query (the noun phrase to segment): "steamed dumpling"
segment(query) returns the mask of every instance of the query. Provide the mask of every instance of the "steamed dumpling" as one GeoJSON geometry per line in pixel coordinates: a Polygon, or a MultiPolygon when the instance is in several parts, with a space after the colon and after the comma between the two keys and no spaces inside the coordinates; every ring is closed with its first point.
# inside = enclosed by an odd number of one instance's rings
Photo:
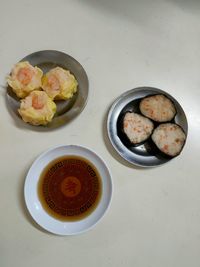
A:
{"type": "Polygon", "coordinates": [[[73,95],[77,90],[77,86],[78,84],[74,76],[68,71],[60,67],[57,67],[52,69],[43,76],[42,81],[42,88],[52,99],[59,100],[63,99],[64,100],[71,98],[73,95]]]}
{"type": "Polygon", "coordinates": [[[10,86],[15,93],[19,98],[23,98],[25,97],[31,92],[40,88],[41,86],[41,80],[43,73],[41,69],[37,67],[33,67],[28,61],[23,61],[25,62],[20,62],[16,64],[13,68],[10,76],[8,76],[7,81],[10,86]]]}
{"type": "Polygon", "coordinates": [[[26,98],[21,100],[21,104],[19,109],[18,111],[24,121],[29,123],[33,125],[45,125],[49,123],[52,119],[56,111],[56,105],[50,97],[43,91],[39,91],[35,90],[37,91],[32,91],[26,98]]]}

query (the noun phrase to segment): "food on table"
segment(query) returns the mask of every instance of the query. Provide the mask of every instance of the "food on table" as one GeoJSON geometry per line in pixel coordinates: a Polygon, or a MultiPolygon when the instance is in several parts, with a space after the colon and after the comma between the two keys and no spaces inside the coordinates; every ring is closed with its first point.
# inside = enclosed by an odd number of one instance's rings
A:
{"type": "Polygon", "coordinates": [[[49,123],[52,119],[56,111],[56,105],[53,101],[46,93],[47,92],[35,90],[30,93],[27,97],[21,100],[21,103],[20,107],[18,111],[24,121],[29,123],[33,125],[45,125],[49,123]]]}
{"type": "Polygon", "coordinates": [[[141,143],[147,140],[150,136],[151,135],[154,128],[154,126],[153,122],[149,119],[139,114],[132,112],[127,112],[124,117],[123,120],[123,130],[126,135],[130,141],[131,143],[136,145],[141,143]]]}
{"type": "Polygon", "coordinates": [[[69,71],[64,69],[60,67],[57,67],[52,69],[43,76],[42,81],[42,87],[45,92],[53,99],[58,100],[65,100],[71,98],[73,95],[77,90],[77,86],[78,84],[75,78],[69,71]]]}
{"type": "Polygon", "coordinates": [[[169,156],[174,157],[178,155],[181,151],[185,143],[186,137],[186,136],[182,128],[178,125],[174,123],[163,123],[158,126],[154,131],[152,135],[152,139],[153,141],[160,151],[169,156]]]}
{"type": "Polygon", "coordinates": [[[23,98],[27,96],[28,94],[34,90],[39,89],[41,86],[41,80],[43,73],[41,69],[37,67],[33,67],[28,61],[24,61],[16,64],[13,68],[10,75],[8,76],[7,81],[9,85],[15,93],[19,98],[23,98]]]}
{"type": "Polygon", "coordinates": [[[176,113],[176,109],[172,101],[167,97],[161,94],[157,94],[157,95],[148,96],[143,98],[140,103],[139,107],[142,114],[147,117],[157,122],[168,122],[172,120],[175,117],[176,113]]]}

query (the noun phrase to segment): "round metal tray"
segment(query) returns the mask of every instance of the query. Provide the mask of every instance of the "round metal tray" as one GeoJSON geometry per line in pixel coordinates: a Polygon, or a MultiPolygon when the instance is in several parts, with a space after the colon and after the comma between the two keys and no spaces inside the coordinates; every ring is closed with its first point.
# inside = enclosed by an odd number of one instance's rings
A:
{"type": "Polygon", "coordinates": [[[139,112],[139,103],[141,98],[145,97],[149,95],[158,94],[163,94],[172,100],[176,108],[177,112],[174,121],[176,123],[182,127],[187,137],[188,127],[186,116],[182,108],[178,102],[172,96],[165,92],[159,89],[150,87],[139,87],[126,92],[117,98],[111,107],[108,115],[107,124],[107,129],[109,138],[114,148],[118,153],[122,157],[127,161],[135,165],[143,167],[152,167],[156,166],[161,165],[171,160],[172,158],[165,156],[154,147],[150,139],[141,145],[135,146],[128,144],[123,139],[120,132],[120,122],[122,117],[124,113],[128,111],[133,112],[139,112]]]}
{"type": "Polygon", "coordinates": [[[9,86],[7,88],[7,101],[9,106],[13,112],[15,118],[21,121],[25,127],[30,127],[33,129],[48,130],[56,128],[66,124],[78,115],[82,111],[85,106],[87,102],[88,95],[89,89],[89,84],[87,75],[85,71],[78,61],[77,61],[72,57],[62,52],[57,51],[53,50],[46,50],[33,53],[27,56],[19,61],[27,61],[34,66],[38,66],[45,73],[54,67],[59,66],[70,71],[75,77],[78,82],[78,89],[76,94],[72,98],[68,100],[64,100],[56,101],[57,111],[51,123],[46,126],[33,126],[23,122],[18,112],[18,109],[20,105],[20,101],[9,86]]]}

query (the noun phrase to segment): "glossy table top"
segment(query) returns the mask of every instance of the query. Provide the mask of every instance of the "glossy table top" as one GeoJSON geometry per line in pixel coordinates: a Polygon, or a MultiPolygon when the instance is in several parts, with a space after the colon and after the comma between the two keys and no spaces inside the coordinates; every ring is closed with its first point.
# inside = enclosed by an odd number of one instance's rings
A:
{"type": "Polygon", "coordinates": [[[0,125],[0,154],[1,164],[0,187],[0,267],[18,266],[22,267],[49,266],[100,266],[173,267],[200,267],[200,183],[199,174],[200,92],[199,88],[200,52],[200,2],[193,0],[189,1],[169,0],[114,1],[80,0],[37,1],[23,0],[16,1],[2,0],[0,6],[0,104],[1,108],[0,125]],[[81,235],[61,237],[45,232],[32,220],[25,207],[23,191],[26,174],[34,160],[44,151],[60,144],[75,144],[85,146],[93,150],[105,160],[112,174],[114,190],[110,209],[100,223],[91,230],[81,235]],[[89,97],[87,105],[81,114],[67,125],[49,132],[41,132],[22,127],[10,112],[6,102],[5,79],[14,64],[32,52],[51,49],[61,51],[72,56],[84,67],[89,79],[89,97]],[[177,100],[185,111],[188,122],[188,133],[187,142],[181,155],[164,165],[158,167],[144,169],[133,166],[126,162],[114,151],[107,137],[106,122],[109,109],[116,98],[126,91],[141,86],[149,86],[159,88],[167,92],[177,100]]]}

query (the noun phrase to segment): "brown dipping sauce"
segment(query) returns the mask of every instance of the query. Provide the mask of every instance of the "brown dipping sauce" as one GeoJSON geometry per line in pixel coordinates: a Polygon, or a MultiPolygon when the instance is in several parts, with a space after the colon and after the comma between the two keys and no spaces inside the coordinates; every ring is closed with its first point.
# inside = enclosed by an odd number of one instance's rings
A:
{"type": "Polygon", "coordinates": [[[57,219],[64,221],[75,221],[83,219],[93,212],[100,201],[102,190],[101,178],[95,166],[89,161],[84,158],[76,156],[64,156],[54,160],[47,165],[40,176],[38,184],[38,193],[40,201],[43,207],[48,214],[57,219]]]}

